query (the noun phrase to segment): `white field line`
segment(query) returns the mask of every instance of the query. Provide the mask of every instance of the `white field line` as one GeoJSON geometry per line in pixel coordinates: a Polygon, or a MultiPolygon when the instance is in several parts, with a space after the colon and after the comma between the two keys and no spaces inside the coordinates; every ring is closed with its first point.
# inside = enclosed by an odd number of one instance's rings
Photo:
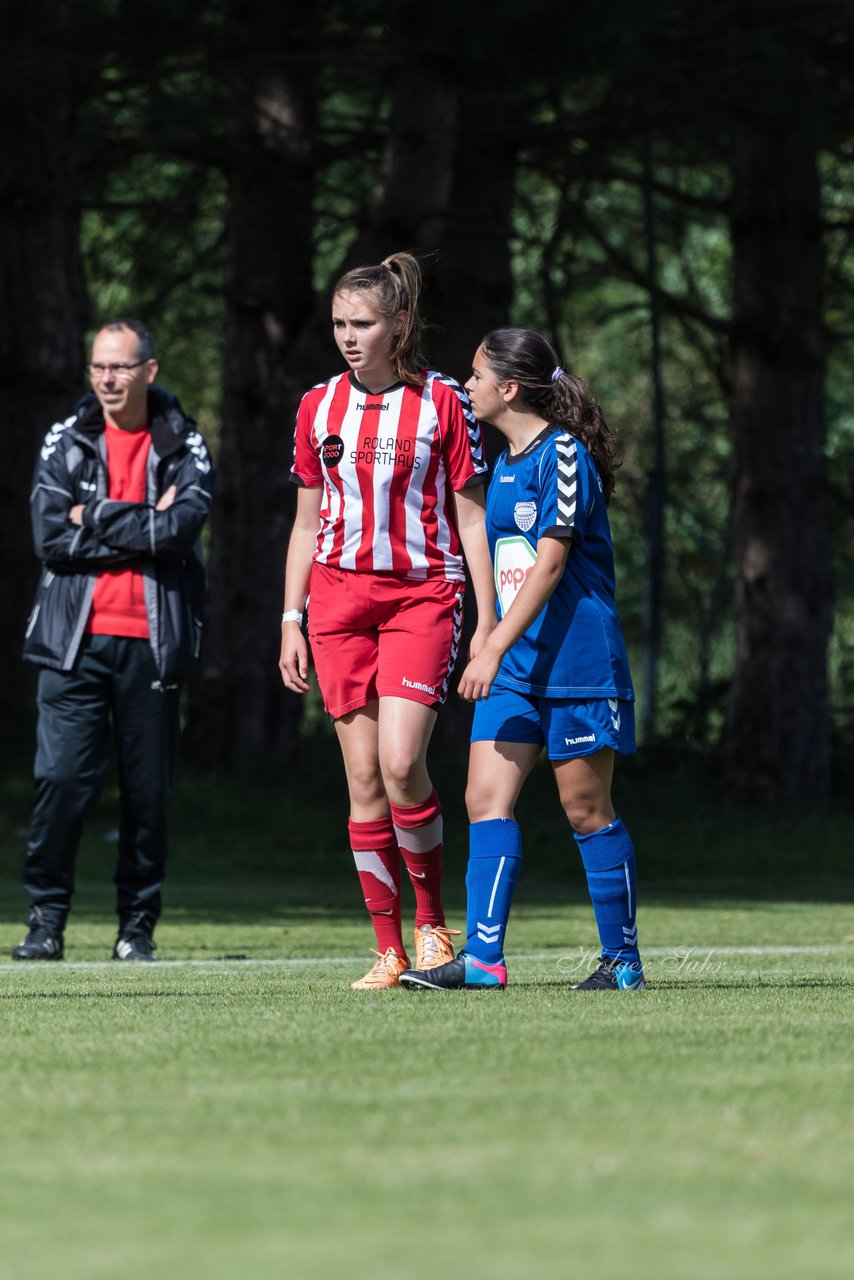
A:
{"type": "MultiPolygon", "coordinates": [[[[324,956],[285,958],[221,958],[160,960],[154,967],[138,964],[128,966],[112,960],[41,962],[0,962],[0,971],[61,973],[71,970],[111,969],[115,971],[129,968],[138,973],[155,973],[162,968],[181,968],[207,970],[262,968],[297,968],[311,966],[351,966],[365,963],[365,956],[324,956]]],[[[675,945],[642,948],[642,957],[652,959],[694,960],[707,957],[815,956],[847,955],[854,958],[854,943],[836,944],[774,945],[753,945],[721,947],[675,945]]],[[[561,952],[557,947],[548,951],[510,953],[513,962],[555,961],[579,958],[582,952],[578,947],[561,952]]]]}

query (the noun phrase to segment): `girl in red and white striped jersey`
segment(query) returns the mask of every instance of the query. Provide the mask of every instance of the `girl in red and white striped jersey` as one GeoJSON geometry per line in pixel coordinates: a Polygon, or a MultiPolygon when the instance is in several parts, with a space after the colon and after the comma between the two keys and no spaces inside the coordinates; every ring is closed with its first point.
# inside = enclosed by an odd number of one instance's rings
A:
{"type": "Polygon", "coordinates": [[[301,626],[310,595],[308,633],[325,708],[335,720],[350,796],[349,839],[377,939],[378,960],[354,989],[381,989],[395,986],[409,963],[401,932],[401,854],[414,888],[416,966],[428,969],[454,956],[441,902],[442,813],[426,764],[427,746],[457,657],[465,580],[463,555],[473,583],[479,617],[470,652],[475,655],[495,625],[493,572],[485,531],[483,485],[487,469],[479,429],[464,391],[452,378],[424,367],[420,354],[420,267],[411,255],[398,252],[380,264],[351,270],[336,284],[332,303],[333,334],[349,370],[309,390],[297,414],[292,480],[301,488],[287,557],[280,669],[287,689],[307,692],[308,652],[301,626]]]}

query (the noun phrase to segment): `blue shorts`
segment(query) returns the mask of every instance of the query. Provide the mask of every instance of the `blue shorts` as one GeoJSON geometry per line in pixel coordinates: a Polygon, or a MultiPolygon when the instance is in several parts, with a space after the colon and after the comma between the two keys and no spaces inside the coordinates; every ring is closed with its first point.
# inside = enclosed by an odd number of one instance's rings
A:
{"type": "Polygon", "coordinates": [[[607,746],[621,755],[635,752],[634,702],[604,698],[586,700],[576,699],[557,699],[528,694],[493,685],[488,699],[476,703],[470,741],[497,741],[539,744],[546,747],[549,760],[564,760],[593,754],[607,746]]]}

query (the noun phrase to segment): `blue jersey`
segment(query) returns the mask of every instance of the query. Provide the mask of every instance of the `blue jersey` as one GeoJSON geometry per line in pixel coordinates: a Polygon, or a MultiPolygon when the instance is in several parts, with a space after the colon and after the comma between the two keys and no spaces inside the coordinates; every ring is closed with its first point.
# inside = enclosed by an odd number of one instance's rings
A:
{"type": "Polygon", "coordinates": [[[503,658],[495,683],[523,692],[557,698],[634,698],[630,670],[616,606],[612,542],[603,490],[593,459],[584,446],[565,430],[548,427],[521,453],[512,457],[503,451],[496,464],[487,495],[487,530],[493,561],[500,618],[505,615],[537,557],[537,541],[545,535],[573,540],[562,579],[541,613],[503,658]]]}

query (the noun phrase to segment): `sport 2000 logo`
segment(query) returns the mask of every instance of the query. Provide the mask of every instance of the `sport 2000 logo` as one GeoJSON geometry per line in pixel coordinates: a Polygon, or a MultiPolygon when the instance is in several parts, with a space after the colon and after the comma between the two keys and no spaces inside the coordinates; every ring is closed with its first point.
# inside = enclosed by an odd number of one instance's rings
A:
{"type": "Polygon", "coordinates": [[[496,588],[501,616],[504,617],[534,564],[537,558],[535,549],[526,538],[519,536],[500,538],[496,543],[494,557],[494,569],[496,588]]]}

